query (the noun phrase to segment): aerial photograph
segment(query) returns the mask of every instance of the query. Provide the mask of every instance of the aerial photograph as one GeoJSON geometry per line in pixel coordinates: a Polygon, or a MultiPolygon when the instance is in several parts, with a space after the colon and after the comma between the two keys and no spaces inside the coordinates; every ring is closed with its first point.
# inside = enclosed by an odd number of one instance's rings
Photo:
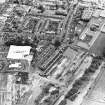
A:
{"type": "Polygon", "coordinates": [[[105,0],[0,0],[0,105],[105,105],[105,0]]]}

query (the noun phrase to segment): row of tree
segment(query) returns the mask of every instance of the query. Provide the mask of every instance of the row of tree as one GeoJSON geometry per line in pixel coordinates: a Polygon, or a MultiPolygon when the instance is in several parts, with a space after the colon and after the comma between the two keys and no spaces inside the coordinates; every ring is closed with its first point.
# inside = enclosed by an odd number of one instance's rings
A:
{"type": "Polygon", "coordinates": [[[72,88],[68,93],[66,96],[66,98],[72,101],[74,101],[80,92],[79,93],[80,89],[81,89],[85,87],[88,83],[91,78],[92,75],[94,74],[101,64],[103,59],[101,58],[103,57],[97,56],[95,58],[94,56],[91,64],[89,68],[85,70],[84,74],[81,76],[83,77],[81,77],[77,80],[75,82],[72,87],[72,88]]]}

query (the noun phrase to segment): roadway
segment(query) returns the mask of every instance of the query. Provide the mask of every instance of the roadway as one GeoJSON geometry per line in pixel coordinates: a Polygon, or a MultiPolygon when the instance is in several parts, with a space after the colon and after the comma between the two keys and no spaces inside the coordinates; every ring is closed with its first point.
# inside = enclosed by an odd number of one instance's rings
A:
{"type": "MultiPolygon", "coordinates": [[[[65,34],[65,32],[67,29],[70,17],[71,17],[71,14],[73,14],[74,9],[73,11],[74,4],[73,6],[73,4],[69,5],[71,6],[67,16],[64,20],[63,24],[62,29],[61,35],[62,37],[61,41],[63,41],[65,37],[66,32],[65,34]]],[[[72,16],[72,17],[73,17],[74,16],[72,16]]]]}
{"type": "Polygon", "coordinates": [[[75,6],[72,14],[69,15],[71,15],[69,19],[68,24],[65,35],[65,41],[67,41],[68,37],[68,32],[69,34],[70,27],[72,24],[74,16],[76,13],[79,6],[79,4],[75,4],[77,5],[75,6]]]}

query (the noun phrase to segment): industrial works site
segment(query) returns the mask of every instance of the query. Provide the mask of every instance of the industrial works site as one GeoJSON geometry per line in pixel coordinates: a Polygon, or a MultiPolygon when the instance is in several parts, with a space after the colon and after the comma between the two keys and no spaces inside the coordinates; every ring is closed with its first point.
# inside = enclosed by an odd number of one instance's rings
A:
{"type": "Polygon", "coordinates": [[[105,0],[0,0],[0,105],[105,105],[105,0]]]}

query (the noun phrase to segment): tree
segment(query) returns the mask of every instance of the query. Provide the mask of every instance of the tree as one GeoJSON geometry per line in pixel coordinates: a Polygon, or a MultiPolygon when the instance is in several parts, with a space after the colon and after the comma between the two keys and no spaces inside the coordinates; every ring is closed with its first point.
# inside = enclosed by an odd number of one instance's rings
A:
{"type": "Polygon", "coordinates": [[[66,105],[67,104],[67,100],[65,99],[61,101],[59,105],[66,105]]]}
{"type": "Polygon", "coordinates": [[[90,73],[95,73],[96,69],[92,68],[94,69],[90,68],[89,69],[90,73]]]}
{"type": "Polygon", "coordinates": [[[78,95],[79,94],[75,94],[69,98],[71,101],[74,101],[78,95]]]}
{"type": "Polygon", "coordinates": [[[70,97],[78,92],[78,89],[72,88],[68,93],[65,98],[70,98],[70,97]]]}
{"type": "Polygon", "coordinates": [[[102,54],[102,55],[105,59],[105,49],[104,47],[102,54]]]}
{"type": "Polygon", "coordinates": [[[76,81],[75,80],[75,84],[80,85],[80,87],[83,83],[80,79],[76,81]]]}
{"type": "Polygon", "coordinates": [[[45,10],[45,9],[41,4],[38,8],[38,9],[42,11],[41,12],[42,14],[45,10]]]}
{"type": "Polygon", "coordinates": [[[89,77],[87,75],[83,75],[80,79],[80,80],[85,82],[88,81],[89,81],[89,77]]]}
{"type": "Polygon", "coordinates": [[[61,44],[62,43],[58,40],[55,40],[54,45],[57,49],[61,44]]]}
{"type": "Polygon", "coordinates": [[[13,3],[19,4],[19,1],[18,0],[14,0],[13,3]]]}
{"type": "Polygon", "coordinates": [[[89,76],[90,74],[90,73],[89,69],[86,69],[84,73],[84,75],[89,76]]]}

